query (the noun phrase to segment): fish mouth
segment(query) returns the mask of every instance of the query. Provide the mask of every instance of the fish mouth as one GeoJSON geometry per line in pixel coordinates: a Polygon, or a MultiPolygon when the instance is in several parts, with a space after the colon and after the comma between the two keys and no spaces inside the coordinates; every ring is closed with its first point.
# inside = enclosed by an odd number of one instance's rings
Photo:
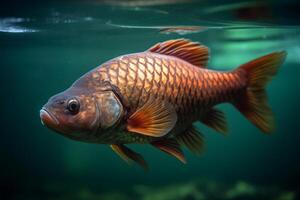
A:
{"type": "Polygon", "coordinates": [[[70,134],[70,130],[69,130],[65,127],[64,127],[62,123],[60,123],[56,116],[45,108],[44,106],[40,111],[40,113],[41,123],[45,126],[51,129],[60,134],[67,136],[70,134]]]}
{"type": "Polygon", "coordinates": [[[43,108],[40,110],[40,114],[41,122],[43,125],[53,129],[57,129],[57,128],[59,124],[59,122],[55,116],[45,108],[43,108]]]}

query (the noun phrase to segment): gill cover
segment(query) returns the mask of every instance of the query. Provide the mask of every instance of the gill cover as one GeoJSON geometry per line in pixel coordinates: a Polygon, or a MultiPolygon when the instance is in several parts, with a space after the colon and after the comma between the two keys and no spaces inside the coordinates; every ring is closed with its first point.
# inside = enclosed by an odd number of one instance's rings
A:
{"type": "Polygon", "coordinates": [[[105,91],[105,92],[98,94],[96,98],[97,100],[97,104],[96,102],[97,109],[99,112],[99,117],[100,123],[102,128],[108,128],[114,125],[118,122],[123,113],[123,107],[117,96],[111,91],[105,91]]]}

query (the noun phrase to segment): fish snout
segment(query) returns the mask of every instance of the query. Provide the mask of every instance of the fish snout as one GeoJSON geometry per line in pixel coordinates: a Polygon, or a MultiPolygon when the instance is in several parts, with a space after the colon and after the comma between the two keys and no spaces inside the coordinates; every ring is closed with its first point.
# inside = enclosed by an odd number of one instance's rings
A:
{"type": "Polygon", "coordinates": [[[59,123],[57,119],[47,110],[44,108],[43,107],[40,111],[40,113],[41,123],[46,126],[50,128],[54,128],[59,125],[59,123]]]}

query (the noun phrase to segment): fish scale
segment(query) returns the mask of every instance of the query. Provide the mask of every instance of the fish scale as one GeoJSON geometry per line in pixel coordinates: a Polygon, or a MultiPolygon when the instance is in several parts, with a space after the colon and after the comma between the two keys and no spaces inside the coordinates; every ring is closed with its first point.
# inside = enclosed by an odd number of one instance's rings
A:
{"type": "Polygon", "coordinates": [[[173,103],[178,113],[184,116],[188,113],[192,120],[199,118],[198,113],[203,110],[212,106],[220,101],[230,100],[232,91],[242,90],[245,84],[240,81],[239,76],[235,76],[235,72],[218,72],[209,70],[194,66],[173,56],[167,56],[154,53],[144,52],[143,53],[133,54],[114,59],[102,67],[95,73],[100,72],[101,77],[108,77],[108,81],[119,88],[123,98],[130,108],[136,108],[143,104],[151,97],[156,95],[162,99],[166,98],[173,103]],[[123,73],[126,73],[124,77],[123,73]],[[204,107],[200,105],[205,105],[204,107]]]}

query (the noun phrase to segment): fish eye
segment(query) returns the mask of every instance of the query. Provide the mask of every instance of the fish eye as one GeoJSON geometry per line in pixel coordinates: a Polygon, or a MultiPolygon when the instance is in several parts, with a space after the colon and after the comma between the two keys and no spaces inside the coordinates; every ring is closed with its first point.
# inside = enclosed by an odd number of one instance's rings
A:
{"type": "Polygon", "coordinates": [[[78,113],[80,108],[80,104],[78,100],[75,98],[71,98],[73,99],[68,100],[67,104],[67,108],[70,112],[70,113],[74,115],[78,113]]]}

